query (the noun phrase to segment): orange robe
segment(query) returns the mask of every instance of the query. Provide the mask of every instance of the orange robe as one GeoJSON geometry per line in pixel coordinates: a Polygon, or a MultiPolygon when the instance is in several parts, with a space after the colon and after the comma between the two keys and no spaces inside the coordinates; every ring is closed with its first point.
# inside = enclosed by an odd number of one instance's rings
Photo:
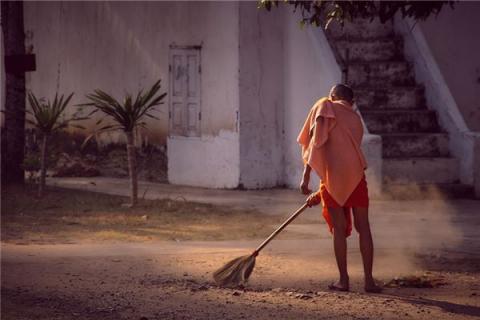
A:
{"type": "Polygon", "coordinates": [[[344,207],[347,220],[347,236],[351,233],[351,221],[350,206],[357,206],[357,202],[363,205],[368,202],[368,195],[365,183],[361,184],[364,179],[364,171],[368,165],[361,150],[361,144],[363,133],[363,127],[360,117],[346,101],[332,101],[327,98],[322,98],[314,104],[309,113],[297,140],[302,147],[302,155],[304,163],[308,164],[318,174],[321,179],[320,193],[322,197],[323,213],[331,230],[333,230],[327,207],[344,207]]]}

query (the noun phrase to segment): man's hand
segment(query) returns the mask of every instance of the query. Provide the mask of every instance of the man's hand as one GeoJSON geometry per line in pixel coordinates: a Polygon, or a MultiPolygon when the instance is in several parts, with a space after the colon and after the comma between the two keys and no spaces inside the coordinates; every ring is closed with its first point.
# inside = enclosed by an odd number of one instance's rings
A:
{"type": "Polygon", "coordinates": [[[307,164],[305,167],[302,180],[300,184],[300,189],[303,195],[309,195],[312,191],[308,188],[310,177],[311,167],[307,164]]]}
{"type": "Polygon", "coordinates": [[[306,202],[309,207],[315,206],[321,203],[321,197],[319,192],[315,192],[317,193],[313,193],[307,198],[306,202]]]}

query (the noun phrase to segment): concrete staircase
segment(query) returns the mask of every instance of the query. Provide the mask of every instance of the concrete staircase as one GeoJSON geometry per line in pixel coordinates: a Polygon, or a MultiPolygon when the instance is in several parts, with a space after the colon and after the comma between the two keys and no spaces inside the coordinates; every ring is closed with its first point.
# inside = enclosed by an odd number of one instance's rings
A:
{"type": "Polygon", "coordinates": [[[383,151],[383,188],[385,196],[396,198],[416,198],[473,196],[473,188],[459,183],[459,161],[451,156],[449,150],[449,138],[439,125],[436,112],[427,108],[423,87],[416,83],[412,67],[403,54],[403,39],[395,34],[392,23],[382,24],[375,21],[359,20],[354,23],[346,24],[343,29],[337,25],[331,25],[327,33],[327,37],[343,70],[345,81],[355,90],[358,106],[370,133],[381,135],[383,151]]]}

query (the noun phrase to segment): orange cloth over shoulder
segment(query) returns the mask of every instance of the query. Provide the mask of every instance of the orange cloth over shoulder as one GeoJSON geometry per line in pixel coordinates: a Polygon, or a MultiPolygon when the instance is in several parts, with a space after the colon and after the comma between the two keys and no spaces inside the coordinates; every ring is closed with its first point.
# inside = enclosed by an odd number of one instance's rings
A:
{"type": "Polygon", "coordinates": [[[332,101],[327,98],[322,98],[315,103],[309,113],[297,140],[302,147],[302,158],[318,174],[322,181],[322,185],[331,197],[339,206],[343,207],[364,176],[364,171],[368,165],[361,150],[361,143],[363,135],[363,126],[359,116],[347,101],[332,101]]]}

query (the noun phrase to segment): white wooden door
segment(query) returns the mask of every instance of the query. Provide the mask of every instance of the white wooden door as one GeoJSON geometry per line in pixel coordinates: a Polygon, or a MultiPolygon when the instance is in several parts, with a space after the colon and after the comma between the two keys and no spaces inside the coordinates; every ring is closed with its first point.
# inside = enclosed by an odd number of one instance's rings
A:
{"type": "Polygon", "coordinates": [[[169,76],[170,80],[170,108],[169,106],[170,135],[191,136],[200,136],[201,107],[200,82],[201,71],[200,60],[200,49],[197,47],[171,47],[170,50],[169,76]]]}

